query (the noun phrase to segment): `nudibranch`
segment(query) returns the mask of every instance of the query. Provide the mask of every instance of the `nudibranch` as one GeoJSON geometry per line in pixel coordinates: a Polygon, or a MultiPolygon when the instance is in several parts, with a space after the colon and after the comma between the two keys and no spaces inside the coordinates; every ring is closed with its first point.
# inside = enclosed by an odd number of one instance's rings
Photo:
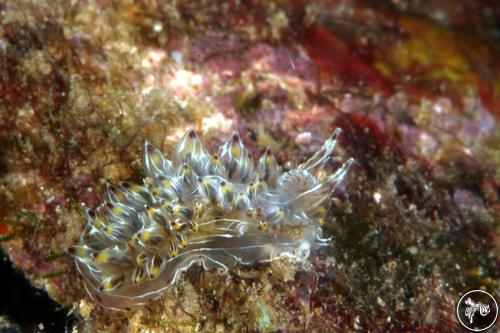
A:
{"type": "Polygon", "coordinates": [[[345,178],[353,159],[349,159],[333,173],[325,173],[324,169],[336,144],[339,128],[310,159],[294,168],[283,172],[272,154],[266,151],[256,164],[235,130],[216,153],[210,153],[203,145],[193,130],[189,130],[178,143],[172,160],[167,160],[158,149],[146,142],[144,152],[145,177],[142,185],[123,183],[108,186],[106,201],[94,211],[85,210],[87,223],[78,245],[69,248],[68,252],[76,258],[76,265],[84,280],[86,291],[95,302],[110,309],[125,310],[141,308],[148,300],[158,297],[175,282],[179,275],[194,263],[202,263],[205,269],[217,268],[225,271],[235,265],[269,261],[284,256],[305,260],[312,251],[328,242],[322,235],[321,227],[327,216],[331,194],[345,178]]]}

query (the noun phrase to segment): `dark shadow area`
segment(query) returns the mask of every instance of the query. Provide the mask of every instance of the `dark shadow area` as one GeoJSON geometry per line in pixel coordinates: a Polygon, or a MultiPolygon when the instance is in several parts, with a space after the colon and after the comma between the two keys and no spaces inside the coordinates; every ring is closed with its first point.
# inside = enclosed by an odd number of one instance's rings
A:
{"type": "Polygon", "coordinates": [[[31,284],[19,270],[15,269],[10,261],[3,251],[0,251],[0,270],[2,282],[0,285],[0,316],[6,318],[11,324],[7,327],[0,325],[0,333],[9,332],[9,333],[26,332],[61,332],[70,331],[74,320],[72,316],[68,314],[68,310],[51,299],[45,291],[35,288],[31,284]]]}

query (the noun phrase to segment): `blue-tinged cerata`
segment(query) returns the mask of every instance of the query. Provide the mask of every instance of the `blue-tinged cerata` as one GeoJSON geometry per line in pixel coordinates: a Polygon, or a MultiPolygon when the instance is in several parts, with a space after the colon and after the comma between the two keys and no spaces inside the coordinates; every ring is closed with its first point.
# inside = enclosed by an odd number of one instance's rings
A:
{"type": "Polygon", "coordinates": [[[142,185],[122,183],[116,186],[108,185],[107,201],[95,211],[85,211],[87,224],[78,244],[68,250],[76,259],[77,268],[84,278],[86,290],[92,299],[105,307],[115,309],[129,309],[140,308],[149,300],[157,297],[176,280],[179,275],[194,263],[201,262],[205,269],[216,268],[226,270],[234,265],[270,261],[283,255],[302,260],[306,259],[311,251],[326,243],[321,228],[328,211],[330,194],[344,178],[353,161],[351,158],[332,174],[321,177],[326,173],[320,172],[330,158],[340,132],[338,128],[317,153],[304,163],[286,172],[282,172],[273,155],[266,152],[256,164],[244,145],[237,132],[233,132],[216,154],[208,152],[193,131],[189,130],[178,143],[172,160],[166,159],[159,150],[146,142],[144,154],[145,179],[142,185]]]}

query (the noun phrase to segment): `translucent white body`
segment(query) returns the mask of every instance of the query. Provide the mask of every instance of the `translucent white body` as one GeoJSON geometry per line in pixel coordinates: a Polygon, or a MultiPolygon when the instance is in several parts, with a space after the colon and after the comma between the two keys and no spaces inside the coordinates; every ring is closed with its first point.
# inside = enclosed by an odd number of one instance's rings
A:
{"type": "Polygon", "coordinates": [[[88,294],[99,304],[112,309],[132,309],[141,307],[149,300],[157,297],[176,280],[180,273],[196,262],[202,263],[206,269],[217,268],[225,271],[234,265],[270,261],[285,255],[304,261],[313,250],[327,242],[322,236],[321,225],[326,217],[330,194],[344,178],[353,160],[349,160],[333,174],[320,179],[319,174],[333,151],[340,130],[336,130],[319,151],[306,162],[283,174],[272,154],[266,153],[255,163],[235,131],[215,154],[209,154],[193,131],[188,131],[178,144],[172,161],[165,158],[160,151],[146,143],[144,159],[146,177],[143,185],[122,184],[108,187],[108,200],[95,212],[87,212],[87,225],[79,244],[70,248],[69,252],[75,256],[77,267],[84,279],[88,294]]]}

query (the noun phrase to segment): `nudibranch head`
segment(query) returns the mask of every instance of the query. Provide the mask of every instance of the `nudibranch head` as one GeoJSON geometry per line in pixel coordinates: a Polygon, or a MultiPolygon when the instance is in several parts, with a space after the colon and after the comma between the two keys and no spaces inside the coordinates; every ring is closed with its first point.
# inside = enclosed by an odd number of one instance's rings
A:
{"type": "Polygon", "coordinates": [[[321,227],[327,215],[330,194],[344,178],[353,161],[351,158],[330,176],[320,177],[320,172],[330,158],[340,132],[339,128],[306,163],[283,173],[274,156],[267,151],[256,164],[235,130],[215,154],[208,152],[194,132],[190,129],[178,143],[172,160],[166,159],[160,151],[146,141],[144,152],[144,166],[146,176],[142,185],[123,183],[115,186],[108,185],[106,202],[95,211],[85,211],[87,223],[79,244],[68,249],[69,253],[75,256],[77,267],[84,279],[87,292],[98,303],[113,309],[130,309],[142,307],[148,300],[157,297],[176,280],[180,273],[196,262],[202,263],[205,269],[218,268],[225,270],[235,265],[270,261],[283,255],[302,260],[306,259],[311,251],[324,244],[321,227]]]}

